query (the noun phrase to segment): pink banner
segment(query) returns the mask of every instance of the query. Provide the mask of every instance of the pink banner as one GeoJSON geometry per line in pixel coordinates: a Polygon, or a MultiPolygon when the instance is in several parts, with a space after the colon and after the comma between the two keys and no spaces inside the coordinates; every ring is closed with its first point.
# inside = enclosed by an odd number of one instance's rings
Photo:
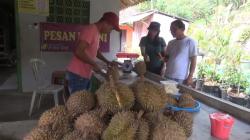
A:
{"type": "MultiPolygon", "coordinates": [[[[40,23],[40,47],[41,51],[63,52],[75,50],[73,49],[78,45],[78,40],[80,33],[81,28],[82,30],[83,25],[75,24],[67,24],[49,23],[40,23]]],[[[100,50],[103,52],[109,52],[110,45],[110,35],[108,34],[101,34],[100,41],[100,50]]]]}

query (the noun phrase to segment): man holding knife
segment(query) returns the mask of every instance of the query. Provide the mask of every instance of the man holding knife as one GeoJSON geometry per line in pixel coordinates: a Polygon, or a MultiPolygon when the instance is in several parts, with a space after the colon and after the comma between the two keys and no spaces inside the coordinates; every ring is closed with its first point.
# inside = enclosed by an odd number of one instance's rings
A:
{"type": "Polygon", "coordinates": [[[96,61],[96,57],[103,61],[108,65],[112,64],[111,63],[110,61],[105,58],[102,54],[99,49],[99,45],[100,35],[102,33],[109,33],[113,30],[120,31],[119,26],[119,18],[115,13],[111,12],[106,12],[99,21],[93,24],[88,25],[84,26],[82,30],[80,32],[79,43],[74,52],[74,54],[67,68],[66,78],[68,81],[68,86],[70,94],[80,90],[88,90],[90,85],[90,79],[92,75],[93,70],[96,72],[101,72],[101,68],[98,65],[96,61]]]}

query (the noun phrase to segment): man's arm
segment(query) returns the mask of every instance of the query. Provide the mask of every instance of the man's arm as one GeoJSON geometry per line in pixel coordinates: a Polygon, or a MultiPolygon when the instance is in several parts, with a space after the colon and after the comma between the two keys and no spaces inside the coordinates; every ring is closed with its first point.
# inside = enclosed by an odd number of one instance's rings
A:
{"type": "Polygon", "coordinates": [[[99,71],[100,69],[98,65],[97,64],[94,59],[89,56],[88,53],[84,52],[87,50],[85,49],[89,47],[89,44],[87,42],[83,41],[81,41],[79,45],[77,47],[75,51],[75,56],[81,60],[81,61],[90,65],[93,67],[95,71],[99,71]]]}
{"type": "Polygon", "coordinates": [[[192,58],[191,56],[191,61],[190,68],[189,72],[190,70],[189,74],[190,78],[191,76],[192,78],[195,71],[196,66],[197,56],[193,56],[192,58]]]}
{"type": "Polygon", "coordinates": [[[145,51],[145,47],[143,46],[140,47],[141,53],[142,57],[143,56],[145,64],[147,61],[147,56],[145,51]]]}
{"type": "Polygon", "coordinates": [[[104,62],[108,64],[110,63],[110,61],[104,57],[99,48],[97,54],[97,58],[98,58],[104,62]]]}
{"type": "Polygon", "coordinates": [[[190,62],[189,74],[186,80],[185,79],[185,84],[190,85],[192,84],[192,81],[193,75],[195,71],[196,66],[197,56],[194,56],[190,58],[191,64],[190,62]]]}

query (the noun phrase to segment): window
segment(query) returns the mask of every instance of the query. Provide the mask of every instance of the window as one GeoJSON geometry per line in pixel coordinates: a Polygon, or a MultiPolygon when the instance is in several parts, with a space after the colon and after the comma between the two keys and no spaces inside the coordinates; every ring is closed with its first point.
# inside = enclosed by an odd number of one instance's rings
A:
{"type": "Polygon", "coordinates": [[[49,16],[47,17],[47,21],[49,22],[64,23],[85,24],[89,23],[90,7],[90,3],[89,1],[81,0],[49,0],[50,3],[49,4],[50,7],[49,12],[49,16]]]}

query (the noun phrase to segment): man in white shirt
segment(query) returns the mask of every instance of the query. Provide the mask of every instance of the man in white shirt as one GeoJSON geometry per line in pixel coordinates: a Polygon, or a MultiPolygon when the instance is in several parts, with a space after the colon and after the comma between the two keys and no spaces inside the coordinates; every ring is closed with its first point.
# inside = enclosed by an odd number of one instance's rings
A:
{"type": "Polygon", "coordinates": [[[166,56],[167,60],[166,67],[166,71],[165,75],[167,79],[173,80],[181,84],[191,85],[192,83],[193,73],[194,75],[196,65],[197,55],[198,54],[197,45],[196,41],[195,41],[189,37],[188,37],[184,34],[185,28],[185,24],[180,20],[176,20],[171,23],[170,30],[172,35],[175,39],[172,40],[168,43],[166,51],[166,56]]]}

